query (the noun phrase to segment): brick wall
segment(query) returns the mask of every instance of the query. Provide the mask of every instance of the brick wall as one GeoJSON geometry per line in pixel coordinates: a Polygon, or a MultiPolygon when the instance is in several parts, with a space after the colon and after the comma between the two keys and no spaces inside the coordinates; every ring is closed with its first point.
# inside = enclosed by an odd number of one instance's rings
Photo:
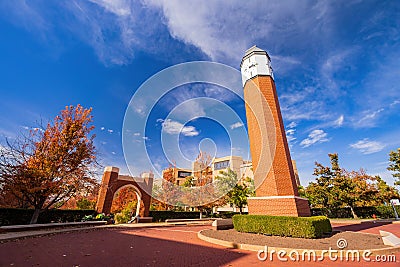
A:
{"type": "Polygon", "coordinates": [[[266,199],[248,198],[248,208],[249,214],[258,215],[263,215],[286,216],[309,216],[311,215],[307,200],[305,199],[291,197],[293,198],[278,198],[266,199]]]}

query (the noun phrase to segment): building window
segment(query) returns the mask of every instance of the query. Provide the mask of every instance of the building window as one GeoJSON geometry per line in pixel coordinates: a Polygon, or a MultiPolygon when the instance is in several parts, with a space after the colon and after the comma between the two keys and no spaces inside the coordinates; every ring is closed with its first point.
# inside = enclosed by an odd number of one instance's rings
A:
{"type": "Polygon", "coordinates": [[[214,163],[214,169],[216,170],[225,169],[229,167],[229,162],[231,161],[227,160],[225,161],[223,161],[214,163]]]}
{"type": "Polygon", "coordinates": [[[191,176],[191,172],[183,171],[178,171],[178,178],[187,178],[185,177],[191,176]]]}

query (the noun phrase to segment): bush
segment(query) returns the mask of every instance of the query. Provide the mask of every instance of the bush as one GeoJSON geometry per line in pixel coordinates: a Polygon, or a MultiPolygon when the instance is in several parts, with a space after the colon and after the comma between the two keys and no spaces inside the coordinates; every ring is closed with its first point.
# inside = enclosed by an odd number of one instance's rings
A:
{"type": "Polygon", "coordinates": [[[136,202],[130,202],[121,212],[116,214],[115,217],[115,222],[118,223],[128,223],[131,219],[136,210],[136,202]]]}
{"type": "Polygon", "coordinates": [[[81,199],[76,202],[77,208],[81,210],[85,210],[94,209],[96,204],[96,202],[95,201],[91,201],[85,198],[83,198],[81,199]]]}
{"type": "MultiPolygon", "coordinates": [[[[211,216],[212,218],[216,218],[229,219],[233,217],[234,215],[239,214],[240,214],[239,212],[225,211],[221,211],[217,213],[213,213],[211,216]]],[[[243,215],[248,214],[247,212],[242,212],[243,215]]]]}
{"type": "MultiPolygon", "coordinates": [[[[392,206],[388,205],[388,206],[364,207],[354,207],[354,211],[359,218],[371,218],[374,213],[378,218],[384,219],[395,218],[394,212],[392,206]]],[[[326,216],[330,218],[353,218],[350,208],[338,208],[329,210],[320,208],[312,208],[310,213],[314,216],[322,215],[326,216]]],[[[397,213],[400,214],[400,206],[396,206],[397,213]]]]}
{"type": "Polygon", "coordinates": [[[253,233],[269,235],[304,238],[315,238],[322,237],[324,233],[332,232],[332,228],[328,218],[324,216],[306,217],[275,216],[259,215],[234,215],[233,218],[234,229],[240,232],[253,233]]]}
{"type": "Polygon", "coordinates": [[[185,212],[165,211],[156,211],[152,210],[154,211],[150,211],[150,217],[153,217],[152,221],[155,222],[162,222],[166,220],[167,219],[196,219],[200,217],[200,212],[185,212]]]}
{"type": "MultiPolygon", "coordinates": [[[[84,216],[89,215],[95,214],[95,210],[67,210],[51,209],[45,211],[39,215],[38,223],[65,222],[76,222],[80,221],[84,216]]],[[[8,225],[12,225],[29,224],[34,211],[33,209],[26,209],[4,208],[0,208],[0,225],[3,226],[8,225]]]]}

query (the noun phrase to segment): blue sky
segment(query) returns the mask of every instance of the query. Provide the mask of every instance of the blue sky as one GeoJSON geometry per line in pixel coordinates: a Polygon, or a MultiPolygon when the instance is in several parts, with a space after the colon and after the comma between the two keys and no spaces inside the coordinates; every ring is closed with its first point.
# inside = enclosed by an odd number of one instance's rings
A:
{"type": "MultiPolygon", "coordinates": [[[[379,174],[392,185],[394,180],[386,169],[388,162],[388,152],[400,147],[400,15],[400,3],[396,1],[253,1],[245,4],[241,1],[206,1],[168,1],[80,0],[58,1],[33,0],[29,1],[16,0],[0,2],[1,61],[0,66],[1,79],[0,134],[12,138],[21,131],[37,126],[35,122],[51,120],[66,105],[79,103],[87,107],[93,107],[96,141],[102,164],[118,166],[127,173],[122,146],[122,130],[125,112],[132,97],[141,84],[157,72],[179,63],[202,60],[218,62],[238,69],[245,50],[255,44],[270,54],[284,121],[290,145],[292,158],[296,160],[302,184],[306,184],[313,179],[312,173],[315,160],[328,165],[328,153],[338,152],[342,166],[349,170],[364,168],[371,174],[379,174]]],[[[168,120],[166,116],[179,104],[195,97],[215,98],[230,106],[241,120],[245,121],[243,102],[226,90],[205,83],[178,88],[158,101],[150,116],[145,133],[132,133],[140,143],[145,141],[155,165],[161,167],[166,165],[160,148],[161,138],[178,138],[183,155],[189,160],[195,157],[199,142],[208,137],[203,145],[210,150],[214,149],[211,138],[215,144],[218,157],[229,152],[230,145],[226,137],[228,132],[243,131],[239,120],[227,129],[208,119],[179,120],[178,113],[204,115],[214,109],[198,102],[190,102],[177,108],[177,116],[168,120]],[[183,129],[185,133],[177,134],[177,129],[183,129]]],[[[246,142],[234,148],[234,154],[248,155],[246,142]]],[[[138,162],[135,171],[145,171],[138,162]]]]}

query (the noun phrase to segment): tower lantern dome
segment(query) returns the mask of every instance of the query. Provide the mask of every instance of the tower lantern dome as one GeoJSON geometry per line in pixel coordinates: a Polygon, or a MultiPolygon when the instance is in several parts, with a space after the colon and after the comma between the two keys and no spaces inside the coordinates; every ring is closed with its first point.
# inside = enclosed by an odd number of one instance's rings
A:
{"type": "Polygon", "coordinates": [[[248,49],[245,53],[244,57],[242,58],[241,65],[242,80],[243,86],[246,81],[250,79],[259,75],[267,75],[273,78],[273,71],[271,65],[271,61],[270,57],[267,52],[261,49],[254,45],[254,46],[248,49]]]}

